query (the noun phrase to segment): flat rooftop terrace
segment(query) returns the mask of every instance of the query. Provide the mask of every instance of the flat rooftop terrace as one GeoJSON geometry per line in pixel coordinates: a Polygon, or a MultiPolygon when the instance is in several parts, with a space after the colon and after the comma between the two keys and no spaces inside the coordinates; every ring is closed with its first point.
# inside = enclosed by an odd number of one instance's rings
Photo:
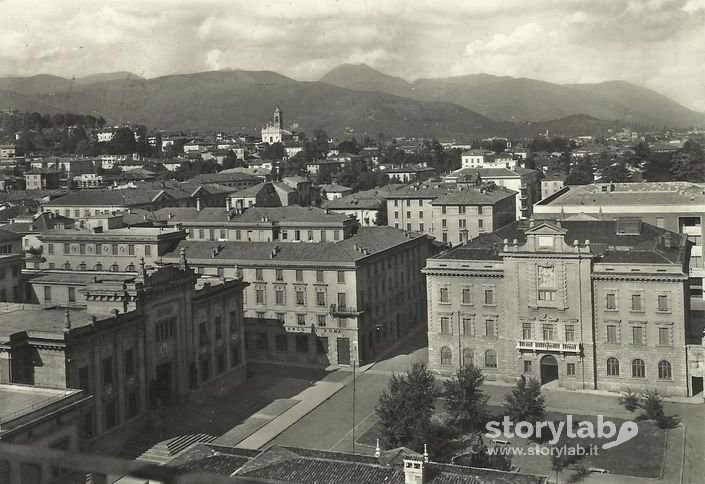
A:
{"type": "Polygon", "coordinates": [[[12,384],[0,384],[0,430],[2,430],[4,424],[56,403],[64,399],[80,394],[82,390],[68,389],[58,389],[12,384]]]}
{"type": "MultiPolygon", "coordinates": [[[[47,307],[40,305],[13,303],[1,303],[0,308],[0,342],[7,339],[13,334],[25,331],[31,336],[54,336],[63,334],[65,323],[66,312],[65,308],[47,307]]],[[[84,309],[71,309],[69,313],[72,328],[90,324],[92,318],[84,309]]]]}
{"type": "Polygon", "coordinates": [[[686,182],[653,182],[651,183],[619,183],[611,184],[601,183],[579,186],[570,186],[566,192],[554,198],[536,203],[540,206],[599,205],[682,205],[705,204],[705,185],[686,182]]]}

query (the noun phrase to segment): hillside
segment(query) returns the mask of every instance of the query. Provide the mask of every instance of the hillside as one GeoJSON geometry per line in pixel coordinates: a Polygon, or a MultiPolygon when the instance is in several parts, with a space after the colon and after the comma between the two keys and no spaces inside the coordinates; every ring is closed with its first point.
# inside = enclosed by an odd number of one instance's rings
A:
{"type": "Polygon", "coordinates": [[[532,79],[494,76],[485,74],[477,74],[445,78],[419,79],[411,83],[389,76],[364,65],[356,66],[345,65],[335,68],[320,80],[342,87],[364,91],[382,91],[397,95],[407,96],[417,100],[453,102],[495,120],[540,122],[558,119],[577,114],[583,114],[603,120],[621,120],[644,125],[682,127],[705,124],[705,115],[688,109],[672,100],[654,91],[622,81],[613,81],[595,84],[561,85],[532,79]]]}
{"type": "MultiPolygon", "coordinates": [[[[303,130],[310,131],[320,128],[339,135],[348,127],[358,134],[368,133],[376,136],[380,131],[388,135],[451,136],[473,137],[496,133],[499,125],[485,117],[454,104],[442,102],[424,102],[379,92],[361,92],[318,82],[300,82],[273,72],[232,70],[168,76],[151,79],[121,79],[85,84],[71,83],[67,89],[33,96],[33,101],[54,106],[61,110],[102,115],[110,122],[132,122],[169,130],[258,130],[268,121],[275,106],[280,105],[284,113],[286,123],[298,122],[303,130]]],[[[21,98],[16,98],[17,104],[10,106],[22,110],[21,98]]]]}

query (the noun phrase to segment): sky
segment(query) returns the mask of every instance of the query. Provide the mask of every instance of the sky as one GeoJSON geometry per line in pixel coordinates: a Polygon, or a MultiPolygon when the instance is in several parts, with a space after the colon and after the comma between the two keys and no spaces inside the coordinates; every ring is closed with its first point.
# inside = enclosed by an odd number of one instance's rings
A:
{"type": "Polygon", "coordinates": [[[479,73],[533,78],[558,83],[592,83],[610,80],[626,80],[655,90],[694,110],[705,111],[705,0],[341,0],[202,0],[102,0],[0,0],[0,75],[56,74],[66,77],[125,70],[147,77],[232,68],[275,71],[299,80],[316,80],[340,63],[364,63],[383,72],[409,80],[479,73]]]}

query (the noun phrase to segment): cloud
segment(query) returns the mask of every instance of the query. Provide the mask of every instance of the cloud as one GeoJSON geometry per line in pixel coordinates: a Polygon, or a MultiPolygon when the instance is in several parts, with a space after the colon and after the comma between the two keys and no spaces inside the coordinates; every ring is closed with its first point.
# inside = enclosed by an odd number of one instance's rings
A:
{"type": "Polygon", "coordinates": [[[268,0],[262,3],[243,0],[209,0],[174,3],[170,0],[126,0],[98,3],[87,0],[54,0],[49,3],[23,0],[0,0],[0,75],[31,75],[39,73],[78,76],[100,71],[129,70],[148,77],[223,68],[267,69],[304,80],[316,79],[341,62],[365,63],[388,73],[406,78],[435,77],[483,72],[564,82],[596,82],[613,79],[629,80],[663,92],[692,107],[705,109],[705,75],[704,68],[705,0],[507,0],[492,3],[485,0],[404,0],[372,1],[268,0]]]}

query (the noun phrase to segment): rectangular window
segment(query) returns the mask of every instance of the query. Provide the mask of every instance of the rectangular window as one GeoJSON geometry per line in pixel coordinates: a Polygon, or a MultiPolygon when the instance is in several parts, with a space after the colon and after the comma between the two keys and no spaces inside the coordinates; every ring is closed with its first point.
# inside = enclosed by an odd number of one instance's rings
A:
{"type": "Polygon", "coordinates": [[[632,344],[635,345],[641,346],[645,345],[644,328],[640,326],[633,326],[632,329],[632,344]]]}
{"type": "Polygon", "coordinates": [[[76,300],[76,291],[75,287],[69,287],[68,290],[68,301],[71,302],[75,302],[76,300]]]}
{"type": "Polygon", "coordinates": [[[325,327],[326,325],[326,315],[317,315],[317,325],[320,327],[325,327]]]}
{"type": "Polygon", "coordinates": [[[458,206],[458,213],[461,214],[465,214],[466,212],[466,207],[464,206],[458,206]]]}
{"type": "Polygon", "coordinates": [[[531,323],[523,323],[522,326],[522,339],[526,340],[530,340],[532,337],[532,327],[531,323]]]}
{"type": "Polygon", "coordinates": [[[44,286],[44,301],[46,302],[50,302],[52,301],[51,286],[44,286]]]}
{"type": "Polygon", "coordinates": [[[284,305],[285,303],[285,294],[284,287],[279,286],[275,288],[275,304],[280,305],[284,305]]]}
{"type": "Polygon", "coordinates": [[[301,326],[305,326],[306,325],[305,316],[304,314],[298,314],[296,315],[297,319],[297,325],[301,326]]]}
{"type": "Polygon", "coordinates": [[[288,352],[288,336],[285,332],[284,334],[277,334],[275,335],[275,339],[276,351],[279,352],[288,352]]]}
{"type": "Polygon", "coordinates": [[[221,339],[222,337],[222,319],[220,316],[216,316],[215,319],[214,323],[215,327],[215,335],[216,339],[221,339]]]}
{"type": "Polygon", "coordinates": [[[449,290],[447,287],[444,287],[440,288],[440,302],[443,303],[448,303],[449,301],[449,290]]]}
{"type": "Polygon", "coordinates": [[[663,312],[669,311],[668,295],[658,295],[658,311],[665,311],[663,312]]]}
{"type": "Polygon", "coordinates": [[[472,335],[472,318],[468,318],[466,317],[462,319],[463,330],[463,334],[468,335],[468,336],[472,335]]]}
{"type": "Polygon", "coordinates": [[[51,243],[47,245],[48,250],[48,254],[54,254],[54,244],[51,244],[51,243]]]}
{"type": "Polygon", "coordinates": [[[424,213],[423,211],[419,211],[418,214],[418,218],[422,219],[423,217],[423,213],[424,213]]]}
{"type": "Polygon", "coordinates": [[[447,226],[447,219],[443,219],[442,218],[441,223],[442,228],[446,228],[447,226]]]}
{"type": "Polygon", "coordinates": [[[113,366],[112,357],[107,357],[102,360],[103,386],[113,385],[113,366]]]}
{"type": "Polygon", "coordinates": [[[640,294],[632,294],[631,297],[631,310],[634,311],[643,311],[642,300],[642,295],[640,294]]]}
{"type": "Polygon", "coordinates": [[[419,225],[419,232],[424,232],[424,225],[425,224],[421,223],[419,225]]]}
{"type": "Polygon", "coordinates": [[[319,306],[325,306],[326,304],[325,292],[323,291],[316,291],[316,305],[319,306]]]}
{"type": "Polygon", "coordinates": [[[347,307],[346,297],[346,293],[338,293],[337,296],[337,304],[338,308],[343,309],[347,307]]]}
{"type": "Polygon", "coordinates": [[[658,344],[661,346],[671,346],[670,329],[665,327],[659,327],[658,330],[658,344]]]}
{"type": "Polygon", "coordinates": [[[128,247],[128,255],[133,256],[135,255],[135,245],[133,244],[129,244],[128,247]]]}
{"type": "Polygon", "coordinates": [[[523,363],[524,369],[524,373],[531,373],[532,371],[532,361],[525,360],[523,363]]]}
{"type": "Polygon", "coordinates": [[[573,325],[566,325],[565,328],[565,341],[568,342],[573,342],[575,337],[575,329],[573,325]]]}
{"type": "Polygon", "coordinates": [[[337,279],[338,283],[342,284],[345,283],[345,272],[343,271],[337,271],[337,279]]]}
{"type": "Polygon", "coordinates": [[[441,334],[452,334],[450,319],[449,317],[441,317],[441,334]]]}
{"type": "Polygon", "coordinates": [[[295,230],[294,233],[294,240],[297,241],[301,240],[300,234],[300,230],[295,230]]]}
{"type": "MultiPolygon", "coordinates": [[[[151,251],[152,248],[151,245],[145,245],[144,248],[145,256],[147,257],[151,257],[152,254],[151,251]]],[[[96,251],[98,254],[98,248],[96,247],[97,250],[96,251]]]]}
{"type": "Polygon", "coordinates": [[[222,229],[220,229],[219,232],[219,237],[221,240],[225,240],[227,239],[227,235],[226,230],[222,229]]]}
{"type": "Polygon", "coordinates": [[[472,304],[472,290],[469,288],[463,288],[462,291],[462,303],[465,304],[472,304]]]}
{"type": "Polygon", "coordinates": [[[490,337],[496,337],[496,321],[492,319],[486,319],[485,322],[485,336],[490,337]]]}
{"type": "Polygon", "coordinates": [[[284,323],[285,325],[286,313],[276,313],[275,316],[277,321],[283,325],[284,323]]]}
{"type": "Polygon", "coordinates": [[[322,283],[323,281],[324,283],[324,272],[321,270],[317,270],[316,273],[316,282],[322,283]]]}
{"type": "Polygon", "coordinates": [[[305,305],[305,292],[303,288],[296,288],[296,304],[299,305],[305,305]]]}
{"type": "Polygon", "coordinates": [[[275,276],[277,281],[283,281],[283,270],[281,269],[276,269],[276,276],[275,276]]]}
{"type": "Polygon", "coordinates": [[[576,370],[575,363],[567,363],[566,368],[566,376],[571,377],[575,377],[576,375],[576,370]]]}
{"type": "Polygon", "coordinates": [[[124,360],[125,376],[128,377],[133,376],[135,373],[134,348],[129,348],[124,351],[124,360]]]}
{"type": "Polygon", "coordinates": [[[606,309],[609,310],[615,310],[617,309],[616,302],[616,294],[612,293],[608,293],[607,295],[606,293],[606,309]]]}
{"type": "Polygon", "coordinates": [[[487,305],[495,305],[495,296],[494,289],[492,288],[485,288],[484,293],[484,304],[487,305]]]}
{"type": "Polygon", "coordinates": [[[340,240],[340,231],[338,230],[334,230],[333,234],[334,236],[334,240],[336,241],[340,240]]]}
{"type": "Polygon", "coordinates": [[[69,254],[70,252],[70,244],[68,243],[64,243],[63,246],[63,253],[65,254],[69,254]]]}
{"type": "Polygon", "coordinates": [[[206,323],[202,321],[199,325],[199,344],[200,346],[204,346],[208,344],[208,337],[206,323]]]}
{"type": "Polygon", "coordinates": [[[543,336],[543,340],[546,341],[553,341],[554,339],[554,326],[550,324],[544,324],[542,328],[543,336]]]}
{"type": "Polygon", "coordinates": [[[264,304],[265,294],[264,290],[262,289],[257,289],[256,292],[256,303],[259,304],[264,304]]]}
{"type": "Polygon", "coordinates": [[[112,244],[111,248],[112,252],[112,255],[117,255],[118,253],[118,244],[112,244]]]}
{"type": "Polygon", "coordinates": [[[296,270],[295,273],[295,280],[298,282],[302,282],[303,280],[303,270],[296,270]]]}
{"type": "Polygon", "coordinates": [[[263,269],[258,268],[256,269],[255,270],[256,274],[255,275],[255,279],[258,281],[262,281],[263,279],[263,269]]]}
{"type": "Polygon", "coordinates": [[[615,344],[618,343],[617,332],[617,326],[615,325],[607,325],[606,330],[607,342],[615,344]]]}
{"type": "Polygon", "coordinates": [[[556,291],[550,290],[538,290],[538,300],[541,301],[551,302],[555,301],[556,291]]]}

